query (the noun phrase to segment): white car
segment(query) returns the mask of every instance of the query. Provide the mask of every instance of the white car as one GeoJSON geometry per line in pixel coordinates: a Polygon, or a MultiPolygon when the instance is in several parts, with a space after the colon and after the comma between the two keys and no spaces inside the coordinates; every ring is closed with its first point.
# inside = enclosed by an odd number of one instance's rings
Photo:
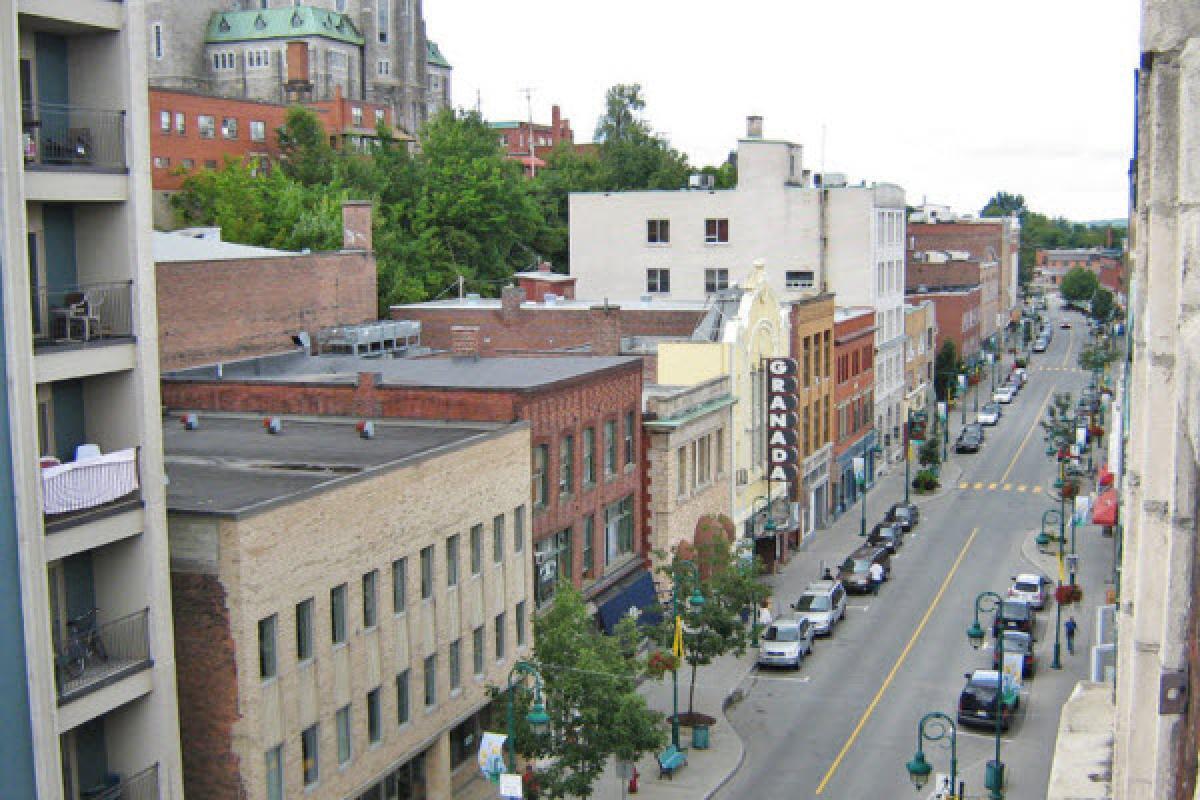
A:
{"type": "Polygon", "coordinates": [[[976,415],[976,422],[982,425],[993,426],[997,425],[1002,412],[998,404],[994,403],[986,403],[976,415]]]}
{"type": "Polygon", "coordinates": [[[1015,395],[1015,392],[1011,386],[1004,386],[997,388],[993,396],[993,401],[997,403],[1006,404],[1011,404],[1015,395]]]}
{"type": "Polygon", "coordinates": [[[785,666],[798,670],[803,659],[811,650],[815,633],[813,624],[806,618],[784,618],[775,621],[763,634],[757,661],[759,666],[785,666]]]}
{"type": "Polygon", "coordinates": [[[810,584],[792,607],[798,618],[807,619],[812,623],[815,635],[830,635],[838,621],[844,618],[847,602],[846,591],[839,581],[821,580],[810,584]]]}
{"type": "Polygon", "coordinates": [[[1034,609],[1040,610],[1045,607],[1050,581],[1042,575],[1030,573],[1019,574],[1013,578],[1013,583],[1007,593],[1009,598],[1026,602],[1034,609]]]}

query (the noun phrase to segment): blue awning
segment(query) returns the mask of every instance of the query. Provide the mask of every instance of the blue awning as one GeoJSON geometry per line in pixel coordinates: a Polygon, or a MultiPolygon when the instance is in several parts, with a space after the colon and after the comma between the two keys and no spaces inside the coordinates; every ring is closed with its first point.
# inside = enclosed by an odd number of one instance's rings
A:
{"type": "Polygon", "coordinates": [[[597,616],[605,633],[611,634],[621,619],[636,609],[639,626],[655,625],[662,620],[662,610],[658,600],[655,586],[651,573],[647,570],[640,570],[635,576],[621,582],[603,602],[597,604],[597,616]]]}

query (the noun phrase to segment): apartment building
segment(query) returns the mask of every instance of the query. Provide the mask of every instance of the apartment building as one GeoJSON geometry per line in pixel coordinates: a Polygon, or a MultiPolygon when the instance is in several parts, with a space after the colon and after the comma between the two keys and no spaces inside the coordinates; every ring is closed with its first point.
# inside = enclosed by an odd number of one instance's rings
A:
{"type": "Polygon", "coordinates": [[[532,644],[533,572],[529,518],[530,431],[527,423],[472,424],[376,421],[367,435],[352,419],[282,419],[280,432],[271,434],[259,417],[204,414],[189,428],[175,415],[163,422],[170,482],[168,502],[183,738],[187,797],[269,800],[297,797],[320,799],[449,798],[472,782],[484,788],[476,760],[481,731],[503,729],[503,714],[493,715],[487,686],[503,685],[515,660],[528,656],[532,644]],[[448,486],[470,486],[448,503],[448,486]]]}
{"type": "Polygon", "coordinates": [[[1000,349],[1005,335],[1008,313],[1001,313],[998,286],[999,267],[997,262],[987,262],[973,259],[967,251],[928,251],[909,252],[906,264],[906,291],[924,292],[974,287],[978,285],[980,292],[979,334],[984,347],[1000,349]]]}
{"type": "Polygon", "coordinates": [[[941,289],[913,290],[908,293],[906,299],[911,304],[932,301],[936,327],[936,350],[940,350],[946,341],[953,341],[960,359],[966,362],[973,362],[979,358],[982,346],[981,327],[982,316],[981,311],[982,289],[980,285],[964,287],[954,287],[941,289]]]}
{"type": "Polygon", "coordinates": [[[3,318],[2,467],[0,562],[0,675],[4,676],[0,754],[6,768],[3,795],[15,798],[182,797],[159,409],[154,273],[150,250],[150,199],[144,9],[142,0],[24,0],[6,5],[0,52],[6,53],[0,87],[0,117],[6,121],[0,187],[3,318]]]}
{"type": "Polygon", "coordinates": [[[523,165],[526,175],[531,177],[547,163],[542,157],[547,155],[560,144],[574,145],[574,138],[570,121],[562,117],[560,108],[556,103],[551,110],[551,119],[549,123],[517,120],[499,120],[489,122],[491,128],[497,132],[500,143],[508,159],[517,161],[523,165]]]}
{"type": "Polygon", "coordinates": [[[790,305],[791,356],[797,361],[799,405],[797,411],[800,422],[797,438],[802,464],[801,468],[802,482],[797,488],[795,499],[801,502],[804,514],[797,532],[800,539],[806,538],[827,523],[830,491],[830,476],[834,434],[834,393],[833,364],[835,307],[833,294],[825,293],[793,301],[790,305]]]}

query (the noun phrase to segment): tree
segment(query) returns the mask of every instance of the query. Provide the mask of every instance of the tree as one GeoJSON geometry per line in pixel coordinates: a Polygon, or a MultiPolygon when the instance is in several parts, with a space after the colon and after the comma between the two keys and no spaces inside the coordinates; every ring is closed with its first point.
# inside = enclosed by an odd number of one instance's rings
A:
{"type": "Polygon", "coordinates": [[[947,399],[949,385],[956,380],[955,376],[962,371],[962,365],[957,348],[953,340],[947,338],[943,343],[935,358],[935,375],[934,379],[936,398],[944,403],[947,399]]]}
{"type": "Polygon", "coordinates": [[[937,437],[932,434],[923,441],[918,454],[918,458],[919,464],[923,467],[937,467],[941,462],[941,454],[937,437]]]}
{"type": "MultiPolygon", "coordinates": [[[[635,624],[631,618],[622,622],[617,637],[599,633],[580,593],[568,584],[559,588],[552,607],[534,622],[534,661],[543,678],[544,705],[551,722],[547,735],[534,735],[525,720],[530,703],[529,692],[518,692],[514,700],[517,750],[527,757],[548,758],[552,762],[537,773],[543,798],[584,798],[592,796],[594,784],[610,757],[632,761],[666,743],[661,714],[650,710],[636,688],[641,665],[621,646],[635,624]]],[[[491,692],[496,699],[506,697],[503,687],[492,687],[491,692]]]]}
{"type": "Polygon", "coordinates": [[[1014,214],[1023,215],[1027,210],[1024,196],[1019,194],[1014,195],[1004,191],[998,191],[987,203],[980,212],[981,217],[999,217],[1010,216],[1014,214]]]}
{"type": "Polygon", "coordinates": [[[1103,287],[1099,287],[1091,300],[1090,314],[1094,319],[1104,322],[1109,320],[1113,313],[1114,309],[1114,297],[1112,292],[1103,287]]]}
{"type": "Polygon", "coordinates": [[[1098,279],[1094,273],[1084,268],[1076,267],[1068,271],[1063,278],[1059,287],[1060,294],[1065,302],[1070,305],[1082,305],[1089,302],[1100,287],[1098,279]]]}
{"type": "Polygon", "coordinates": [[[327,185],[332,181],[337,153],[329,144],[324,126],[318,117],[309,109],[297,106],[289,108],[283,126],[276,131],[281,155],[280,166],[287,176],[307,186],[327,185]]]}
{"type": "Polygon", "coordinates": [[[633,84],[617,84],[608,89],[605,96],[605,111],[598,120],[594,135],[595,141],[604,143],[628,141],[636,134],[649,134],[645,125],[638,117],[638,113],[644,110],[645,106],[641,84],[633,84]]]}

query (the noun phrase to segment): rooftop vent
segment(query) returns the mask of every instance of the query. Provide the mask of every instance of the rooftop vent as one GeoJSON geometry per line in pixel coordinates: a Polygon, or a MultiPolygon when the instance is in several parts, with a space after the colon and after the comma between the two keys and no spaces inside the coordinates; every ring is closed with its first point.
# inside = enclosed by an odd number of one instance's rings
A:
{"type": "Polygon", "coordinates": [[[763,139],[763,117],[760,115],[752,115],[746,117],[747,129],[747,139],[763,139]]]}
{"type": "Polygon", "coordinates": [[[263,420],[263,426],[267,433],[272,434],[280,434],[282,431],[282,420],[278,417],[268,417],[263,420]]]}

